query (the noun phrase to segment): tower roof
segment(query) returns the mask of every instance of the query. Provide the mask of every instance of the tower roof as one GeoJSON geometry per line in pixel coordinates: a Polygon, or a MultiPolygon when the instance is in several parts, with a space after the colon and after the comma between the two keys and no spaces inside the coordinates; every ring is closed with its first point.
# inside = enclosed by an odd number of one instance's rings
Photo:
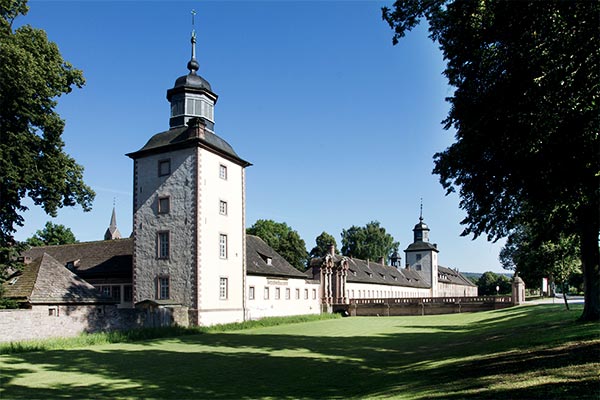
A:
{"type": "MultiPolygon", "coordinates": [[[[199,64],[196,58],[196,34],[195,29],[192,29],[191,38],[191,57],[187,64],[187,67],[190,72],[186,75],[181,76],[175,80],[174,88],[167,90],[167,98],[170,102],[173,95],[181,92],[204,93],[214,98],[215,104],[217,99],[217,95],[213,93],[210,83],[205,79],[196,73],[199,69],[199,64]]],[[[195,11],[192,11],[192,19],[195,16],[195,11]]],[[[191,23],[194,24],[194,18],[191,23]]]]}
{"type": "Polygon", "coordinates": [[[116,211],[114,205],[113,208],[109,227],[105,233],[104,238],[106,240],[120,239],[122,237],[117,227],[116,218],[116,211]]]}

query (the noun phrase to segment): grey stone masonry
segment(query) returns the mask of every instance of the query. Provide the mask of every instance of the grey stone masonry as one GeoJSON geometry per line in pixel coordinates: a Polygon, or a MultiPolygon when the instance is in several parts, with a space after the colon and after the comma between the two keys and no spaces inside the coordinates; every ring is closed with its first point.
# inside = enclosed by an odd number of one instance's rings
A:
{"type": "Polygon", "coordinates": [[[136,160],[135,182],[134,229],[135,240],[134,253],[134,269],[135,301],[159,298],[157,283],[159,277],[169,278],[169,299],[174,302],[191,308],[195,307],[196,255],[195,237],[196,233],[196,193],[195,186],[196,178],[197,148],[186,148],[147,156],[136,160]],[[168,233],[168,257],[163,258],[159,256],[158,232],[168,233]],[[170,165],[170,173],[159,177],[159,162],[168,161],[170,165]],[[168,199],[169,204],[168,211],[159,209],[160,199],[168,199]]]}

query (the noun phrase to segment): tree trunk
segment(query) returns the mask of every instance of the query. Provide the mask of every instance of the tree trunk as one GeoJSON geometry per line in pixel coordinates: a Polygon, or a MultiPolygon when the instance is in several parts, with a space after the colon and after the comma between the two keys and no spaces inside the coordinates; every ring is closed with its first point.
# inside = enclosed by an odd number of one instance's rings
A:
{"type": "Polygon", "coordinates": [[[584,281],[585,303],[583,312],[580,318],[581,321],[596,321],[600,320],[600,253],[598,245],[598,237],[600,229],[600,211],[596,205],[592,204],[587,207],[579,221],[581,229],[581,253],[584,281]]]}
{"type": "MultiPolygon", "coordinates": [[[[567,294],[565,290],[565,284],[563,281],[562,285],[562,289],[563,297],[566,309],[568,311],[570,310],[567,297],[567,294]]],[[[568,286],[567,284],[567,288],[568,290],[568,286]]]]}

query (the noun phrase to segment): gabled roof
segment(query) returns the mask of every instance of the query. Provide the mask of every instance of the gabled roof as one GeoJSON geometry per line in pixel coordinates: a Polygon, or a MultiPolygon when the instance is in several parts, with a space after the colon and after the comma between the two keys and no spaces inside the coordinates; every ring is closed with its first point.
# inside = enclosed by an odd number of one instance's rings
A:
{"type": "Polygon", "coordinates": [[[287,261],[259,237],[247,234],[246,237],[246,264],[247,274],[251,275],[255,275],[279,277],[300,278],[307,279],[306,274],[296,269],[287,261]]]}
{"type": "Polygon", "coordinates": [[[431,286],[426,283],[421,275],[412,271],[401,270],[395,267],[381,264],[372,261],[348,258],[349,268],[347,282],[353,282],[368,283],[421,288],[428,288],[431,286]]]}
{"type": "Polygon", "coordinates": [[[23,253],[22,256],[29,257],[33,260],[39,258],[45,253],[50,255],[65,267],[68,263],[71,270],[84,279],[89,279],[109,277],[114,278],[131,278],[132,270],[133,239],[128,238],[124,239],[108,240],[53,246],[47,246],[33,247],[23,253]]]}
{"type": "Polygon", "coordinates": [[[45,252],[41,257],[35,259],[32,263],[25,265],[23,271],[14,274],[3,284],[5,297],[27,302],[31,304],[51,304],[78,303],[113,304],[117,302],[104,296],[95,290],[93,286],[67,269],[63,265],[45,252]]]}
{"type": "MultiPolygon", "coordinates": [[[[380,284],[394,286],[414,287],[419,288],[429,288],[430,286],[417,271],[411,271],[377,263],[372,261],[346,257],[338,255],[333,255],[333,262],[339,265],[345,258],[348,262],[349,269],[347,277],[347,282],[354,283],[363,283],[380,284]]],[[[323,262],[323,258],[313,258],[310,263],[311,267],[316,266],[320,266],[323,262]]]]}
{"type": "Polygon", "coordinates": [[[476,286],[474,283],[464,276],[457,271],[449,268],[438,265],[438,281],[441,283],[448,283],[457,285],[468,286],[476,286]]]}

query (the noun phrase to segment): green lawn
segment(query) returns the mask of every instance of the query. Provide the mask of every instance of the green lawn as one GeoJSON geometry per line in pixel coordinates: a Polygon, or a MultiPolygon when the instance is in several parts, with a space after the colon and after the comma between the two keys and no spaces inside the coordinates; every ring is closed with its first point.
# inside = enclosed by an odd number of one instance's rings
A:
{"type": "Polygon", "coordinates": [[[466,398],[507,399],[598,399],[600,395],[600,340],[598,324],[575,322],[582,309],[576,306],[568,313],[559,305],[529,305],[491,312],[419,317],[359,317],[311,322],[229,332],[203,334],[133,343],[106,344],[81,348],[0,355],[1,383],[0,398],[54,399],[67,398],[158,398],[162,399],[231,398],[345,398],[455,399],[466,398]]]}

